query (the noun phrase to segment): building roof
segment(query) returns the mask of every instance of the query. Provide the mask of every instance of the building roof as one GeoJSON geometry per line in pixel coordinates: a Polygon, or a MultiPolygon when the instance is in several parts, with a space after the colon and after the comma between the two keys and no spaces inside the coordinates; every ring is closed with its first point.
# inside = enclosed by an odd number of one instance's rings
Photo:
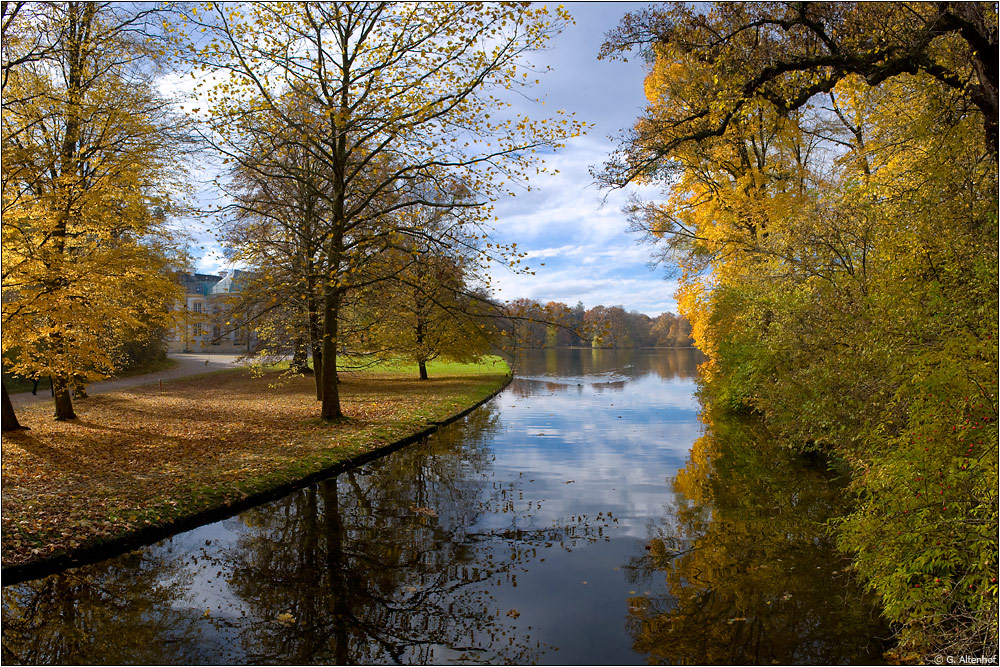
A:
{"type": "Polygon", "coordinates": [[[224,277],[216,283],[211,289],[211,293],[218,294],[228,293],[232,291],[234,286],[231,274],[224,277]]]}
{"type": "Polygon", "coordinates": [[[181,285],[187,294],[199,294],[205,296],[212,292],[213,287],[222,280],[222,277],[209,274],[196,274],[180,273],[179,280],[181,285]]]}
{"type": "Polygon", "coordinates": [[[182,273],[178,274],[178,278],[187,295],[198,295],[207,296],[215,294],[226,294],[236,292],[240,292],[249,274],[248,272],[236,269],[231,271],[224,275],[203,274],[197,273],[192,274],[182,273]]]}

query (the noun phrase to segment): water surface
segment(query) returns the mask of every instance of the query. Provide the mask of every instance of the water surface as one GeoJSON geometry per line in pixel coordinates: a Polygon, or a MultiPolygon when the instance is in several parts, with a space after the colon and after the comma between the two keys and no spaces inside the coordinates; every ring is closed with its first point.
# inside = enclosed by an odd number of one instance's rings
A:
{"type": "Polygon", "coordinates": [[[107,561],[3,589],[4,661],[36,663],[467,663],[616,664],[677,663],[867,663],[878,659],[882,629],[823,533],[821,522],[839,510],[844,492],[822,465],[809,465],[777,447],[754,425],[715,422],[694,397],[697,354],[689,350],[643,351],[551,350],[527,352],[516,360],[517,378],[502,394],[465,418],[414,445],[273,502],[107,561]]]}

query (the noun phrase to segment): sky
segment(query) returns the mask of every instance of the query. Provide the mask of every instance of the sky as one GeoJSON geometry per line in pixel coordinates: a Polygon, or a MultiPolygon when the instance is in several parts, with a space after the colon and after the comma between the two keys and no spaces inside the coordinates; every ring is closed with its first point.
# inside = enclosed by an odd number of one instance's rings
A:
{"type": "MultiPolygon", "coordinates": [[[[654,316],[667,311],[676,312],[674,280],[666,280],[664,267],[649,268],[653,248],[638,243],[638,236],[627,231],[628,223],[621,210],[632,190],[601,190],[589,170],[599,168],[616,146],[616,137],[633,123],[646,106],[643,88],[646,67],[638,56],[626,63],[596,59],[606,33],[615,27],[624,13],[645,7],[646,3],[620,2],[563,2],[575,21],[551,41],[548,50],[530,56],[535,67],[551,67],[532,92],[546,103],[524,110],[533,115],[545,110],[565,109],[592,126],[584,136],[572,139],[545,163],[549,170],[558,170],[558,174],[543,174],[530,181],[531,190],[495,203],[497,241],[517,243],[534,275],[516,274],[499,266],[490,270],[495,295],[502,300],[529,298],[542,302],[557,301],[573,306],[579,301],[589,308],[597,305],[620,306],[654,316]]],[[[196,268],[199,272],[220,273],[228,268],[216,243],[208,236],[199,232],[196,268]]],[[[644,196],[655,197],[657,192],[646,192],[644,196]]]]}

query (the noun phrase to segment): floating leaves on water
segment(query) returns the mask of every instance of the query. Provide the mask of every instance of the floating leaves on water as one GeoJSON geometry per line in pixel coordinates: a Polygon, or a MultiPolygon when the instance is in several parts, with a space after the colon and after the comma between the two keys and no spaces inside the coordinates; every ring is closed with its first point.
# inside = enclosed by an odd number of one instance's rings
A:
{"type": "Polygon", "coordinates": [[[515,619],[519,617],[520,613],[517,609],[512,609],[508,611],[506,615],[510,617],[515,619]]]}
{"type": "Polygon", "coordinates": [[[283,612],[276,617],[275,620],[276,623],[288,626],[293,624],[297,621],[292,614],[288,612],[283,612]]]}

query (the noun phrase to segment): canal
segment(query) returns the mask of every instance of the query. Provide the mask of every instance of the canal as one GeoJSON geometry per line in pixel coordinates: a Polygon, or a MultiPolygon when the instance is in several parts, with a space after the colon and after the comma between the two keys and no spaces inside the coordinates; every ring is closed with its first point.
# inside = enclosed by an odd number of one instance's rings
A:
{"type": "Polygon", "coordinates": [[[823,522],[842,511],[845,494],[837,474],[821,461],[802,459],[771,440],[759,425],[716,418],[696,398],[697,353],[692,350],[544,350],[526,352],[516,360],[516,379],[497,398],[425,440],[278,500],[112,559],[3,588],[3,662],[49,664],[400,663],[568,664],[733,663],[840,664],[879,662],[887,632],[828,539],[823,522]]]}

